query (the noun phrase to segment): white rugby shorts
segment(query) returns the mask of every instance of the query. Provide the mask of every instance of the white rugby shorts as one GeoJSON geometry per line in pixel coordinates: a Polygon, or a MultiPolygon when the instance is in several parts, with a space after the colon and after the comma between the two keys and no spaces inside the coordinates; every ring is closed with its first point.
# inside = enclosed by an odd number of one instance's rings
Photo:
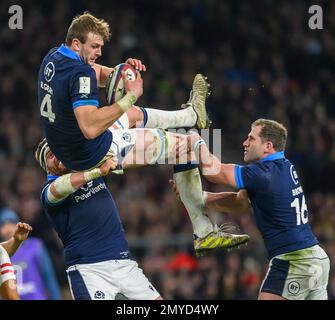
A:
{"type": "Polygon", "coordinates": [[[325,252],[319,245],[316,245],[311,247],[279,255],[270,260],[269,268],[266,276],[261,286],[260,291],[276,294],[290,300],[328,300],[327,289],[329,276],[330,264],[329,258],[325,252]]]}
{"type": "Polygon", "coordinates": [[[68,279],[72,295],[74,300],[115,300],[116,295],[119,293],[131,300],[155,300],[161,296],[143,273],[142,269],[138,267],[136,261],[129,259],[123,259],[121,260],[112,260],[89,264],[79,264],[71,266],[67,270],[68,279]]]}

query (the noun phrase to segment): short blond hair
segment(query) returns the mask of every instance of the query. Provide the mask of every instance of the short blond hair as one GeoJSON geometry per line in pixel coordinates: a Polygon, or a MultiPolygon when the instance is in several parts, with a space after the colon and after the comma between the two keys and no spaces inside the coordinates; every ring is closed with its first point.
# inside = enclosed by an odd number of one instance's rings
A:
{"type": "Polygon", "coordinates": [[[271,141],[275,150],[278,151],[283,151],[285,150],[288,132],[286,127],[282,124],[276,121],[267,119],[258,119],[252,123],[251,127],[260,126],[261,126],[260,137],[264,140],[271,141]]]}
{"type": "Polygon", "coordinates": [[[67,32],[65,42],[67,46],[70,46],[72,42],[75,38],[79,39],[82,43],[86,43],[88,33],[91,32],[100,35],[104,41],[108,41],[111,36],[110,28],[108,23],[102,19],[97,18],[87,11],[84,12],[84,13],[75,17],[72,22],[67,32]]]}

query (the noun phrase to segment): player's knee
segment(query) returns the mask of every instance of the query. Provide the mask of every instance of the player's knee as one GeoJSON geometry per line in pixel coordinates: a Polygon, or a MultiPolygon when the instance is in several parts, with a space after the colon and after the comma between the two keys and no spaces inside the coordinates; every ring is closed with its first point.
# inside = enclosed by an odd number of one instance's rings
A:
{"type": "Polygon", "coordinates": [[[137,106],[133,106],[127,111],[128,121],[129,119],[129,124],[131,128],[136,127],[141,127],[143,123],[144,119],[144,115],[142,110],[141,108],[137,106]]]}
{"type": "Polygon", "coordinates": [[[157,131],[160,129],[154,129],[152,130],[145,130],[144,135],[144,143],[146,148],[154,144],[157,144],[158,138],[159,140],[159,135],[157,131]]]}

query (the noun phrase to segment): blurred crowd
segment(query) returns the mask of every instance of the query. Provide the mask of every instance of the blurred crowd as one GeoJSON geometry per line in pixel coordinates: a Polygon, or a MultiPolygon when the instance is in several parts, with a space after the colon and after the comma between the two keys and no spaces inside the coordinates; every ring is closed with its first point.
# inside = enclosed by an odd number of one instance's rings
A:
{"type": "MultiPolygon", "coordinates": [[[[112,32],[111,42],[105,44],[100,64],[114,66],[129,57],[140,58],[148,68],[143,75],[145,90],[138,103],[143,106],[174,110],[187,100],[194,75],[198,71],[207,74],[212,86],[212,94],[207,103],[213,122],[213,128],[222,128],[222,160],[242,163],[242,144],[249,131],[251,123],[259,117],[275,119],[287,125],[289,136],[286,155],[295,165],[306,194],[312,227],[331,259],[331,273],[329,283],[329,297],[335,300],[335,129],[335,83],[332,78],[335,71],[335,28],[335,2],[323,1],[261,0],[257,1],[187,0],[180,1],[146,0],[111,2],[106,0],[41,2],[34,0],[28,2],[3,0],[0,9],[1,26],[0,63],[1,78],[0,95],[0,190],[1,208],[10,208],[17,213],[22,221],[30,223],[34,228],[32,236],[41,239],[48,250],[64,300],[70,298],[64,266],[62,245],[42,211],[38,193],[46,177],[34,160],[34,150],[43,136],[40,126],[36,92],[37,74],[41,60],[48,50],[63,43],[67,28],[75,15],[87,10],[110,23],[112,32]],[[308,6],[319,3],[323,9],[323,30],[309,30],[308,25],[308,6]],[[5,22],[9,19],[8,9],[14,3],[23,7],[23,30],[10,30],[5,22]]],[[[251,213],[235,217],[216,212],[209,212],[210,217],[220,223],[233,222],[252,237],[249,245],[238,250],[195,259],[192,248],[192,228],[184,208],[176,199],[168,184],[173,172],[171,166],[157,166],[148,168],[130,170],[122,177],[109,177],[110,188],[119,208],[122,221],[135,258],[165,299],[255,299],[267,268],[265,248],[251,213]]],[[[224,190],[203,181],[204,189],[211,191],[224,190]]]]}

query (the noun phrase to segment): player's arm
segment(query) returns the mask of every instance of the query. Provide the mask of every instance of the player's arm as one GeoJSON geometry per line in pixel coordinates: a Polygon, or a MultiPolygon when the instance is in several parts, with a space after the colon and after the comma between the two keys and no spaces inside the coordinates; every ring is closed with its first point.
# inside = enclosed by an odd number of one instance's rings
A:
{"type": "Polygon", "coordinates": [[[201,138],[198,134],[192,133],[188,138],[188,145],[189,151],[193,150],[197,157],[202,173],[208,181],[218,184],[222,184],[228,187],[237,188],[236,177],[236,170],[237,166],[234,164],[225,164],[220,162],[219,159],[210,152],[205,142],[201,138]]]}
{"type": "Polygon", "coordinates": [[[125,112],[134,105],[137,100],[143,93],[143,81],[139,72],[137,72],[137,78],[133,81],[129,81],[123,74],[123,78],[125,85],[125,91],[127,92],[125,96],[111,106],[107,106],[100,108],[89,104],[90,100],[82,100],[75,106],[74,112],[80,128],[82,132],[87,139],[94,139],[100,135],[113,125],[115,121],[119,119],[123,114],[125,112]]]}
{"type": "Polygon", "coordinates": [[[54,204],[61,202],[71,194],[77,191],[81,187],[90,181],[106,175],[112,170],[116,168],[117,162],[114,158],[110,158],[103,163],[99,168],[94,168],[94,169],[82,172],[69,173],[55,179],[47,188],[44,192],[45,197],[49,203],[54,204]]]}
{"type": "Polygon", "coordinates": [[[22,243],[22,242],[26,240],[28,236],[32,229],[32,228],[28,223],[16,223],[14,235],[13,234],[12,238],[4,242],[0,243],[5,249],[7,252],[9,256],[11,256],[15,253],[22,243]]]}
{"type": "Polygon", "coordinates": [[[9,279],[1,284],[0,289],[0,296],[5,300],[20,300],[19,293],[18,295],[17,289],[16,280],[12,279],[9,279]]]}
{"type": "Polygon", "coordinates": [[[10,260],[7,252],[4,247],[3,248],[0,244],[0,295],[3,299],[10,300],[19,300],[19,296],[17,291],[16,280],[15,272],[10,260]]]}
{"type": "Polygon", "coordinates": [[[247,194],[246,190],[241,190],[238,192],[222,192],[218,193],[204,192],[205,204],[206,208],[212,208],[220,212],[231,213],[245,213],[250,212],[251,208],[250,202],[247,194]]]}
{"type": "MultiPolygon", "coordinates": [[[[203,194],[205,206],[207,208],[212,208],[220,212],[231,213],[245,213],[250,212],[251,208],[250,202],[247,194],[246,190],[241,190],[238,192],[227,192],[213,193],[204,191],[203,194]]],[[[179,193],[176,187],[174,179],[169,181],[177,197],[179,198],[179,193]]]]}
{"type": "Polygon", "coordinates": [[[105,87],[106,81],[108,77],[113,70],[113,68],[108,67],[100,65],[95,63],[93,66],[94,69],[96,73],[96,75],[98,87],[105,87]]]}

